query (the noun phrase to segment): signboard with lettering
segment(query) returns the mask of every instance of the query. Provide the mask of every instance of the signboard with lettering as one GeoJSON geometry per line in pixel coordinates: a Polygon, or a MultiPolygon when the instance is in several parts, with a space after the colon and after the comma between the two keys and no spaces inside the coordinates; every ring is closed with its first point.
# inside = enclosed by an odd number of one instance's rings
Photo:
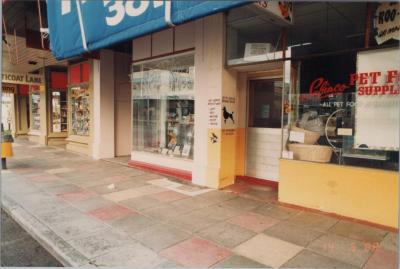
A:
{"type": "Polygon", "coordinates": [[[372,149],[393,150],[399,150],[400,112],[399,114],[400,102],[399,86],[400,80],[400,70],[398,70],[400,61],[400,55],[397,48],[391,49],[385,49],[361,52],[358,53],[357,66],[357,73],[350,76],[350,83],[357,85],[357,90],[355,112],[355,135],[354,139],[355,147],[360,147],[372,149]]]}
{"type": "Polygon", "coordinates": [[[239,0],[227,1],[206,1],[202,0],[192,1],[147,1],[134,1],[130,0],[124,1],[113,1],[107,0],[101,1],[75,0],[65,0],[61,1],[47,1],[47,10],[51,48],[54,55],[59,59],[71,57],[91,51],[106,47],[127,40],[131,39],[172,26],[242,5],[248,4],[248,2],[239,0]]]}
{"type": "Polygon", "coordinates": [[[374,25],[376,32],[375,38],[378,44],[379,45],[391,39],[400,40],[400,2],[384,2],[380,3],[376,11],[374,21],[374,25]]]}
{"type": "Polygon", "coordinates": [[[2,77],[2,81],[3,83],[20,84],[40,85],[42,85],[44,82],[43,76],[39,75],[31,74],[11,73],[7,72],[3,72],[2,77]]]}

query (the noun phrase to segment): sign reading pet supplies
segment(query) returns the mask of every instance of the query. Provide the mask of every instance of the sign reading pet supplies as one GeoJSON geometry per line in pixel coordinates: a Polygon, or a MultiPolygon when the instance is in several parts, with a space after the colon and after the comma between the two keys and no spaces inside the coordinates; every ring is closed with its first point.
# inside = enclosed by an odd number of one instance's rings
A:
{"type": "Polygon", "coordinates": [[[43,76],[39,75],[31,74],[26,74],[14,73],[4,72],[2,75],[2,81],[3,83],[20,84],[40,85],[42,85],[44,81],[43,76]]]}

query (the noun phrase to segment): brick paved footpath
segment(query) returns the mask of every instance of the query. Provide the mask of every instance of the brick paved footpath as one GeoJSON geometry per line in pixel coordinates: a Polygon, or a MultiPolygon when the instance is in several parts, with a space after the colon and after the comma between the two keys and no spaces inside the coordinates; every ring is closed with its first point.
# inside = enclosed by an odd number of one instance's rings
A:
{"type": "Polygon", "coordinates": [[[276,201],[276,190],[266,187],[253,186],[241,183],[224,190],[213,190],[196,186],[189,183],[105,161],[98,161],[54,147],[43,147],[24,140],[17,140],[14,144],[15,157],[8,159],[8,170],[2,172],[2,203],[5,210],[64,265],[71,266],[123,266],[146,267],[205,267],[344,268],[397,268],[397,235],[391,232],[323,215],[280,206],[276,201]]]}

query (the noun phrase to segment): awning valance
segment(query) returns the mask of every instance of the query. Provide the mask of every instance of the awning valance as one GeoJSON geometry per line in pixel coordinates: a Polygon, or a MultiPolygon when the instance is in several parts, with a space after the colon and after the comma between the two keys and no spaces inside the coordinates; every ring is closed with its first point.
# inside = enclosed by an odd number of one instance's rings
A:
{"type": "Polygon", "coordinates": [[[100,1],[68,0],[58,1],[55,0],[51,1],[47,1],[48,19],[51,48],[57,60],[79,55],[86,52],[103,48],[122,41],[127,40],[191,20],[249,3],[243,0],[227,1],[193,1],[188,0],[184,1],[156,1],[108,0],[100,1]]]}

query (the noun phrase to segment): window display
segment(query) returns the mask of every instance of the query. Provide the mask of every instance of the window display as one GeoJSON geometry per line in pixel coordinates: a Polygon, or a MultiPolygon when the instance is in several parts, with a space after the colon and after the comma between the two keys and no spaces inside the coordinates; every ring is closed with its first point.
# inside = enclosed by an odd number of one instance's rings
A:
{"type": "Polygon", "coordinates": [[[367,52],[357,52],[313,58],[292,64],[298,72],[290,77],[298,77],[298,81],[292,81],[291,91],[284,96],[284,101],[287,105],[285,110],[283,138],[283,158],[299,160],[340,164],[392,170],[399,170],[399,127],[400,113],[399,76],[398,63],[400,59],[396,48],[391,49],[371,50],[367,52]]]}
{"type": "Polygon", "coordinates": [[[31,130],[40,130],[40,90],[38,86],[31,86],[31,127],[30,125],[31,130]]]}
{"type": "Polygon", "coordinates": [[[51,94],[51,116],[52,132],[66,132],[67,130],[67,116],[68,118],[67,111],[67,96],[65,91],[52,91],[51,94]]]}
{"type": "Polygon", "coordinates": [[[144,151],[161,154],[167,156],[193,159],[194,129],[194,97],[193,93],[194,71],[194,56],[192,54],[159,60],[133,65],[132,82],[133,112],[133,150],[144,151]]]}
{"type": "Polygon", "coordinates": [[[71,102],[71,132],[74,135],[89,136],[90,126],[90,95],[88,87],[82,87],[79,86],[70,88],[71,102]]]}

